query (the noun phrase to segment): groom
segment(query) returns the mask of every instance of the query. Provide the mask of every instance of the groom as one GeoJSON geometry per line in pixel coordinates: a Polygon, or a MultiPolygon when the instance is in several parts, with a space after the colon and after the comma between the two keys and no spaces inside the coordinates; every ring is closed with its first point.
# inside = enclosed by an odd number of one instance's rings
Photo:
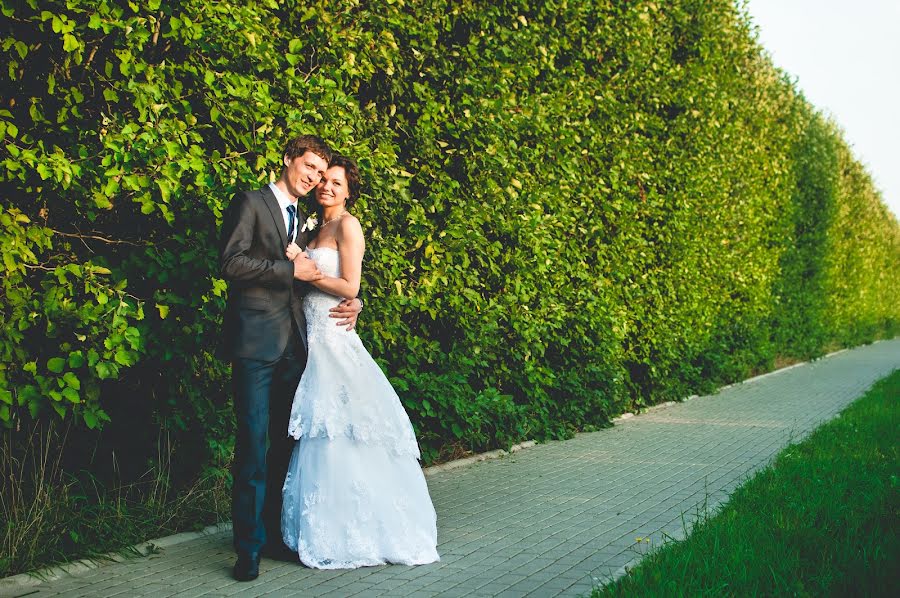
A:
{"type": "MultiPolygon", "coordinates": [[[[304,252],[291,262],[284,252],[291,241],[305,248],[309,234],[298,198],[307,195],[321,179],[331,157],[331,150],[320,137],[304,135],[290,141],[283,152],[283,167],[279,180],[259,190],[237,193],[225,213],[220,240],[220,268],[229,288],[224,322],[226,350],[232,362],[232,381],[237,428],[233,472],[232,512],[234,544],[237,554],[233,577],[242,582],[258,577],[261,551],[277,556],[287,550],[280,537],[281,492],[294,441],[286,434],[293,396],[306,362],[306,324],[302,308],[302,295],[309,285],[323,276],[304,252]]],[[[332,309],[332,317],[340,319],[336,324],[353,328],[362,306],[359,299],[351,299],[332,309]]]]}

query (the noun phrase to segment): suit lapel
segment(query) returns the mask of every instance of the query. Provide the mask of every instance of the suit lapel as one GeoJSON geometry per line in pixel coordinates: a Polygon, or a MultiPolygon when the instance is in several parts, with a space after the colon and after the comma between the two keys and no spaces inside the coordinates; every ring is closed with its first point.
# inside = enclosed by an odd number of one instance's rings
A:
{"type": "Polygon", "coordinates": [[[282,247],[287,247],[287,234],[284,223],[284,219],[281,213],[281,209],[277,199],[268,185],[261,189],[261,193],[266,204],[273,218],[275,226],[278,231],[282,247]]]}

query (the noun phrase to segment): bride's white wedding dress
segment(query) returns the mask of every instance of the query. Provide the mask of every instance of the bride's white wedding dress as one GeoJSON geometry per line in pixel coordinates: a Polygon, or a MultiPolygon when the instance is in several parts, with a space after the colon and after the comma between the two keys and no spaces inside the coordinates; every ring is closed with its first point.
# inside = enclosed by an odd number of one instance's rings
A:
{"type": "MultiPolygon", "coordinates": [[[[410,421],[389,381],[361,343],[357,333],[335,325],[328,310],[341,300],[336,297],[314,289],[303,299],[308,333],[308,361],[294,397],[288,433],[300,441],[295,445],[283,489],[282,533],[285,544],[298,553],[305,566],[325,569],[352,568],[390,563],[413,565],[439,561],[436,549],[436,516],[419,463],[420,454],[410,421]]],[[[322,247],[306,250],[322,272],[329,276],[340,276],[339,251],[322,247]]]]}

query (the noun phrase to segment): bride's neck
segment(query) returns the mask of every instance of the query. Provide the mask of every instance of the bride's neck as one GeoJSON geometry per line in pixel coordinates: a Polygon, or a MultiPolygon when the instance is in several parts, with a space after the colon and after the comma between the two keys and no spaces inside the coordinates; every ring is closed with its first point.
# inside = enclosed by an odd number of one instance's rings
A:
{"type": "Polygon", "coordinates": [[[342,205],[338,206],[333,206],[323,209],[323,217],[325,221],[331,220],[337,217],[341,214],[346,211],[345,207],[342,205]]]}

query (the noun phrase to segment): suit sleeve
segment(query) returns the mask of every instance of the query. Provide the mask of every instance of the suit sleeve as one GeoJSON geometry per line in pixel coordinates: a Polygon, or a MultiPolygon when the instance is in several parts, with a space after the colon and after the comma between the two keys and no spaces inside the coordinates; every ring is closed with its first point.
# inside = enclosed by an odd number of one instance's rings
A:
{"type": "Polygon", "coordinates": [[[242,283],[248,286],[262,286],[274,288],[290,288],[293,283],[293,266],[289,260],[269,260],[249,256],[257,226],[257,212],[246,192],[238,192],[224,214],[220,245],[220,267],[223,277],[230,282],[242,283]]]}

